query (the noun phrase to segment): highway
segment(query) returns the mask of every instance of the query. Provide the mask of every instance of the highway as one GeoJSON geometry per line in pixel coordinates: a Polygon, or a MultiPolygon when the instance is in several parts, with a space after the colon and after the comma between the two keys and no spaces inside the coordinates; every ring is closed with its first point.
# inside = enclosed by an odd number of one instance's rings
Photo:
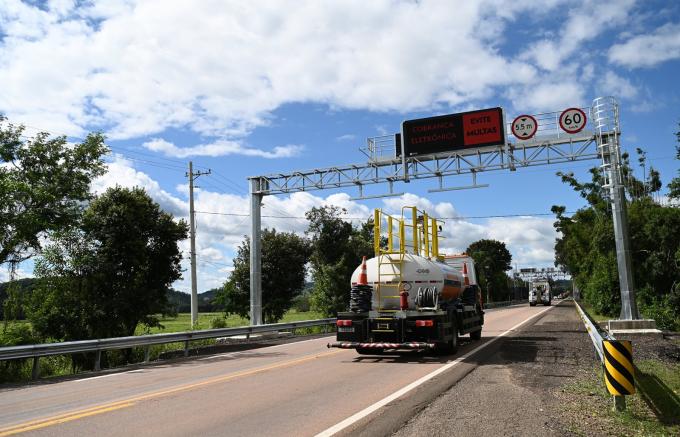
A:
{"type": "Polygon", "coordinates": [[[482,341],[464,343],[457,354],[449,356],[428,356],[418,353],[369,357],[359,355],[353,350],[326,349],[326,344],[335,337],[326,337],[238,352],[158,363],[129,371],[93,375],[80,378],[15,387],[0,388],[0,436],[17,434],[55,436],[92,435],[147,435],[170,436],[257,435],[296,436],[331,435],[336,432],[345,432],[390,408],[392,399],[410,397],[421,384],[436,382],[436,373],[450,372],[464,365],[469,353],[500,337],[529,325],[532,318],[552,308],[522,306],[487,311],[482,341]]]}

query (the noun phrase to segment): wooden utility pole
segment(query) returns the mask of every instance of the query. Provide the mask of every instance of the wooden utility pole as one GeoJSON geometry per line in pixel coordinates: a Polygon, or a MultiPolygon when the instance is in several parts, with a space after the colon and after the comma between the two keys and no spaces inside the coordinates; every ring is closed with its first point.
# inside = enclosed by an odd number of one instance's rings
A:
{"type": "Polygon", "coordinates": [[[197,289],[196,266],[195,230],[194,190],[194,182],[200,175],[207,175],[211,173],[210,169],[206,172],[194,172],[192,161],[189,161],[189,171],[185,174],[189,179],[189,191],[190,197],[189,201],[190,213],[190,252],[191,274],[191,326],[194,327],[198,321],[198,306],[197,289]]]}

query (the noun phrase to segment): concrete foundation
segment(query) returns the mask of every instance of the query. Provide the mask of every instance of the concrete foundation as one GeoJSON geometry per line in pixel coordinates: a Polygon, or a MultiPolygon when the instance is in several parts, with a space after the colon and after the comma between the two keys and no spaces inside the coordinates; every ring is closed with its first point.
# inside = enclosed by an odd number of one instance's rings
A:
{"type": "Polygon", "coordinates": [[[637,320],[609,320],[607,323],[607,329],[610,334],[616,338],[620,335],[625,336],[632,335],[639,336],[663,336],[663,332],[656,328],[656,322],[652,319],[639,319],[637,320]]]}

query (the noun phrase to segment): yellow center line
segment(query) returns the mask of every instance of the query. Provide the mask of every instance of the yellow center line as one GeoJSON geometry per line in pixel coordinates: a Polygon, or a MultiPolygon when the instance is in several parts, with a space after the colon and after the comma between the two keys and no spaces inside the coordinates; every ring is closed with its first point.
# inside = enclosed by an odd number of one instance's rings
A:
{"type": "Polygon", "coordinates": [[[65,413],[58,415],[17,424],[0,430],[0,437],[2,437],[55,425],[131,406],[137,402],[181,392],[217,383],[223,382],[272,370],[287,367],[305,362],[346,352],[345,350],[337,350],[292,360],[212,378],[202,381],[144,394],[125,399],[65,413]]]}

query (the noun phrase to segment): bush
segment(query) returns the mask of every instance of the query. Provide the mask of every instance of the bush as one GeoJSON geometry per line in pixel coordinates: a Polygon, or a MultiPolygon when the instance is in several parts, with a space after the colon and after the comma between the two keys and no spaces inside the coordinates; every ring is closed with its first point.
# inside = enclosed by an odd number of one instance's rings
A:
{"type": "Polygon", "coordinates": [[[310,300],[308,294],[301,294],[294,299],[292,308],[299,312],[306,312],[310,311],[310,300]]]}
{"type": "Polygon", "coordinates": [[[210,325],[212,329],[216,329],[227,328],[227,322],[226,318],[222,317],[216,317],[211,319],[210,324],[210,325]]]}

